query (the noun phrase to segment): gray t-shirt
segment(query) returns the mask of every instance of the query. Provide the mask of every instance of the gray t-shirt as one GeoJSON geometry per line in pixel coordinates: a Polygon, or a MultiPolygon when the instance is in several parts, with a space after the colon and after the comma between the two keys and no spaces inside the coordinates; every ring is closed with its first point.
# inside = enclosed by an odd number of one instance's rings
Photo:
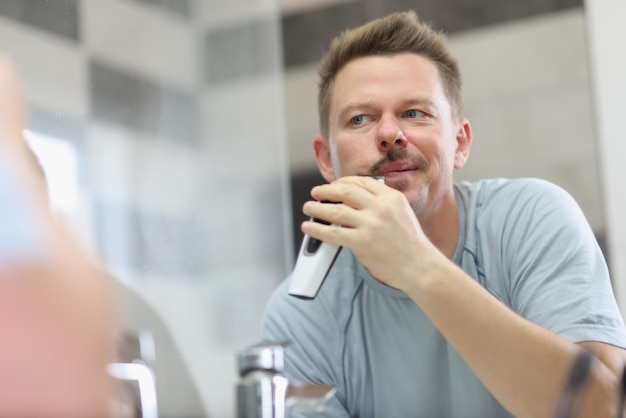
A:
{"type": "MultiPolygon", "coordinates": [[[[285,376],[295,380],[336,386],[337,392],[326,411],[310,417],[404,418],[409,417],[507,417],[511,416],[486,389],[416,304],[406,294],[376,281],[348,249],[344,248],[316,298],[309,301],[288,296],[289,279],[276,289],[267,307],[263,326],[264,338],[268,340],[289,340],[293,343],[286,348],[285,376]]],[[[626,334],[623,321],[613,296],[607,267],[593,234],[577,204],[564,190],[546,181],[535,179],[495,179],[454,185],[460,216],[460,234],[453,261],[491,293],[518,314],[574,342],[595,341],[626,347],[626,334]]]]}

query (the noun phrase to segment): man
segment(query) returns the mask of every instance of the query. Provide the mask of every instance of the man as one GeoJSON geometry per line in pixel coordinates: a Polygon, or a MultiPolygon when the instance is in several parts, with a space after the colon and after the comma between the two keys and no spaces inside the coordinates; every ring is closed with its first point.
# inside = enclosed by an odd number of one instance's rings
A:
{"type": "Polygon", "coordinates": [[[459,71],[443,37],[410,12],[394,14],[344,33],[334,40],[320,67],[319,109],[321,133],[313,142],[318,168],[330,184],[315,187],[303,213],[343,227],[306,221],[302,225],[303,233],[344,248],[316,298],[310,301],[289,297],[287,280],[270,299],[264,322],[265,339],[290,339],[284,373],[292,379],[334,385],[338,391],[324,417],[552,417],[576,358],[586,348],[595,354],[588,381],[578,404],[580,416],[615,417],[619,380],[626,357],[626,332],[612,293],[606,264],[580,209],[565,191],[541,179],[498,180],[453,184],[453,171],[466,164],[472,141],[471,125],[462,115],[459,71]],[[367,176],[385,176],[385,185],[367,176]]]}
{"type": "Polygon", "coordinates": [[[0,58],[0,330],[2,342],[0,352],[0,417],[109,417],[110,379],[106,372],[111,350],[112,314],[108,287],[105,277],[79,247],[68,231],[48,211],[44,185],[21,134],[24,128],[25,110],[14,71],[8,62],[0,58]]]}

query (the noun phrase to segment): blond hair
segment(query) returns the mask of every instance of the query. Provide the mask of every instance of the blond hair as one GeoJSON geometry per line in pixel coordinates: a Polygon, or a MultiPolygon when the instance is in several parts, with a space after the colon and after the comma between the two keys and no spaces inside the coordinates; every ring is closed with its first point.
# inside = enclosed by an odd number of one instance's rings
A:
{"type": "Polygon", "coordinates": [[[331,98],[337,73],[349,62],[360,57],[383,55],[393,55],[406,52],[413,53],[423,56],[433,61],[437,68],[443,84],[445,93],[452,107],[453,116],[459,118],[462,113],[461,88],[461,78],[456,59],[449,53],[446,37],[443,33],[434,29],[428,24],[420,21],[414,11],[394,13],[382,18],[374,20],[362,26],[345,31],[335,38],[332,42],[329,49],[321,61],[319,69],[319,81],[318,107],[321,133],[327,138],[329,131],[329,111],[331,98]]]}

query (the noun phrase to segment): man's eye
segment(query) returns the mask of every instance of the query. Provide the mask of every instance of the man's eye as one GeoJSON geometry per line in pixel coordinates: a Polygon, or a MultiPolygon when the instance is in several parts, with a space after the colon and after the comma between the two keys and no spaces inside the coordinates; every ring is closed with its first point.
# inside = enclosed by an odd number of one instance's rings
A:
{"type": "Polygon", "coordinates": [[[424,115],[424,113],[418,110],[412,109],[410,110],[408,110],[405,114],[407,118],[416,118],[420,117],[424,115]]]}
{"type": "Polygon", "coordinates": [[[356,116],[351,119],[351,123],[355,125],[359,125],[363,124],[366,120],[366,116],[362,115],[357,115],[359,116],[356,116]]]}

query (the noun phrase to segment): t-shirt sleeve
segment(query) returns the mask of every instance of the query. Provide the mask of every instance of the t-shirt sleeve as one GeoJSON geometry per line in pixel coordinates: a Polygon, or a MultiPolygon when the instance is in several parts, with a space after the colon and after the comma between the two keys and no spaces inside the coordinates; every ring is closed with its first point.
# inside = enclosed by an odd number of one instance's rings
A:
{"type": "Polygon", "coordinates": [[[600,248],[590,227],[578,205],[566,191],[555,185],[541,180],[525,182],[512,199],[511,214],[503,219],[502,247],[505,263],[502,267],[510,279],[509,294],[512,309],[524,317],[574,342],[599,341],[626,348],[626,336],[623,320],[613,294],[608,268],[600,248]]]}
{"type": "Polygon", "coordinates": [[[337,341],[337,318],[333,317],[320,298],[309,300],[301,300],[288,295],[287,290],[288,282],[286,281],[275,291],[267,305],[263,321],[263,340],[268,341],[280,341],[287,340],[291,343],[285,347],[285,368],[283,374],[292,381],[333,386],[337,391],[323,411],[307,414],[291,414],[292,417],[346,418],[350,416],[343,404],[344,395],[342,391],[341,341],[337,341]]]}

